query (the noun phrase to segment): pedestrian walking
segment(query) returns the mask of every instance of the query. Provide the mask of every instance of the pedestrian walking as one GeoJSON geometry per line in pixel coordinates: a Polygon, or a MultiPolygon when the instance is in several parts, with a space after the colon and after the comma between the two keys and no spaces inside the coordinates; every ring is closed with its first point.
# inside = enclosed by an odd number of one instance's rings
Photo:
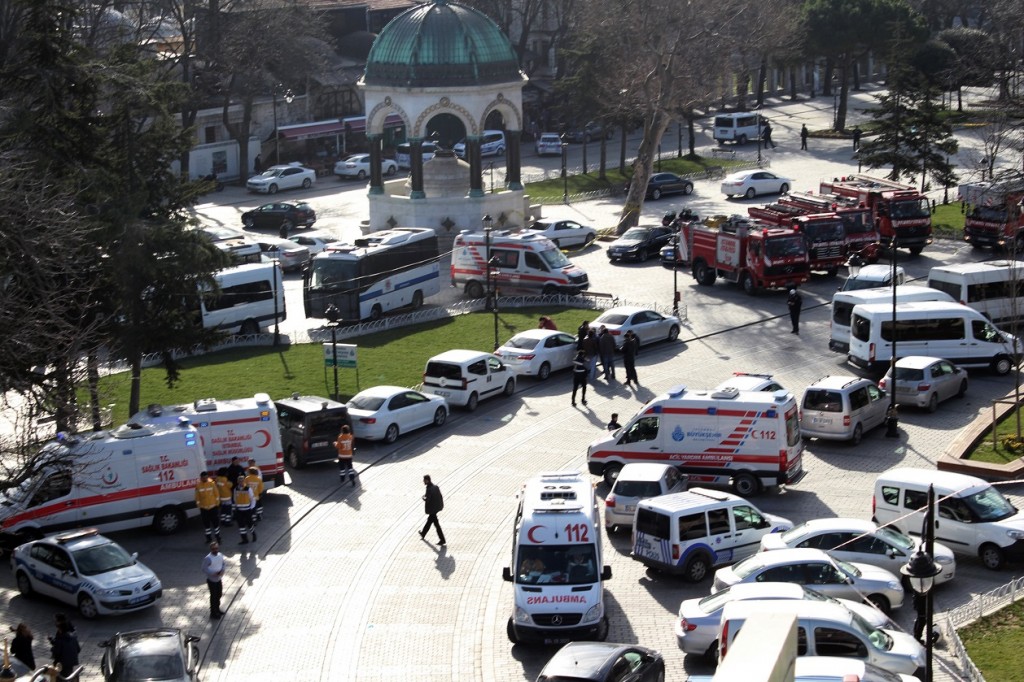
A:
{"type": "Polygon", "coordinates": [[[592,381],[596,380],[596,368],[599,355],[599,345],[596,329],[589,328],[583,342],[583,350],[585,355],[588,374],[588,379],[592,381]]]}
{"type": "Polygon", "coordinates": [[[575,408],[577,390],[582,388],[582,401],[583,405],[587,405],[586,396],[587,381],[590,372],[585,351],[579,349],[573,361],[572,370],[573,382],[571,403],[575,408]]]}
{"type": "Polygon", "coordinates": [[[618,413],[612,413],[609,421],[606,426],[607,430],[611,432],[621,428],[621,425],[618,421],[618,413]]]}
{"type": "Polygon", "coordinates": [[[217,470],[215,481],[218,489],[220,513],[220,525],[228,527],[233,526],[233,504],[232,495],[233,485],[228,476],[226,467],[222,467],[217,470]]]}
{"type": "Polygon", "coordinates": [[[244,480],[247,486],[251,488],[255,495],[255,505],[253,509],[253,517],[254,525],[258,523],[262,520],[263,510],[263,504],[262,500],[265,489],[262,476],[258,467],[254,459],[250,459],[244,480]]]}
{"type": "Polygon", "coordinates": [[[208,545],[212,540],[220,541],[220,496],[216,481],[210,479],[209,471],[202,471],[195,488],[195,499],[204,528],[205,541],[208,545]]]}
{"type": "Polygon", "coordinates": [[[540,316],[539,321],[538,328],[542,329],[553,330],[557,330],[557,326],[553,320],[548,316],[540,316]]]}
{"type": "Polygon", "coordinates": [[[767,149],[770,144],[773,149],[776,145],[771,138],[772,133],[772,129],[771,125],[769,121],[765,120],[762,134],[762,138],[764,143],[764,149],[767,149]]]}
{"type": "Polygon", "coordinates": [[[614,381],[615,377],[614,364],[616,345],[614,337],[604,325],[600,329],[600,334],[598,338],[598,342],[600,357],[604,379],[608,381],[614,381]]]}
{"type": "Polygon", "coordinates": [[[232,457],[226,473],[228,479],[233,487],[238,478],[245,476],[245,469],[242,465],[238,457],[232,457]]]}
{"type": "Polygon", "coordinates": [[[32,647],[33,635],[30,629],[26,623],[22,622],[17,625],[10,628],[15,634],[10,645],[10,654],[27,666],[31,670],[35,670],[36,666],[32,647]]]}
{"type": "Polygon", "coordinates": [[[859,151],[862,132],[859,126],[855,126],[852,131],[852,135],[853,147],[854,151],[859,151]]]}
{"type": "Polygon", "coordinates": [[[584,341],[586,337],[589,330],[589,321],[584,320],[578,328],[577,333],[577,350],[584,350],[584,341]]]}
{"type": "Polygon", "coordinates": [[[801,129],[800,135],[801,141],[801,150],[808,150],[807,141],[809,135],[809,131],[805,123],[801,129]]]}
{"type": "Polygon", "coordinates": [[[219,551],[219,542],[210,542],[209,548],[210,552],[203,558],[202,569],[205,576],[210,598],[210,619],[218,619],[222,617],[223,611],[220,606],[222,595],[222,580],[225,568],[225,558],[219,551]]]}
{"type": "Polygon", "coordinates": [[[443,496],[438,486],[433,484],[429,475],[424,475],[423,481],[426,487],[425,493],[423,496],[425,511],[427,518],[425,526],[419,533],[421,538],[425,539],[425,536],[432,524],[435,528],[439,538],[438,544],[444,546],[446,542],[443,532],[438,520],[437,515],[444,507],[443,496]]]}
{"type": "Polygon", "coordinates": [[[59,618],[64,614],[58,614],[55,636],[50,638],[53,663],[60,666],[61,679],[72,680],[77,680],[79,676],[71,674],[79,667],[79,655],[81,648],[74,628],[66,618],[59,618]]]}
{"type": "Polygon", "coordinates": [[[625,370],[626,378],[625,385],[632,385],[636,388],[640,387],[636,370],[635,362],[639,349],[639,337],[630,329],[625,336],[622,348],[623,365],[625,370]]]}
{"type": "Polygon", "coordinates": [[[263,171],[263,167],[261,158],[261,154],[257,154],[254,160],[254,170],[255,174],[260,175],[263,171]]]}
{"type": "Polygon", "coordinates": [[[799,321],[802,308],[802,297],[795,288],[790,288],[787,303],[792,326],[791,334],[799,334],[799,321]]]}
{"type": "Polygon", "coordinates": [[[288,225],[288,221],[282,221],[282,222],[279,228],[279,237],[282,239],[287,239],[289,234],[288,225]]]}
{"type": "Polygon", "coordinates": [[[248,544],[250,532],[254,543],[257,539],[253,518],[253,511],[255,507],[255,491],[245,483],[245,476],[239,476],[236,480],[236,484],[233,490],[233,501],[235,518],[238,524],[241,539],[239,544],[248,544]]]}
{"type": "Polygon", "coordinates": [[[339,481],[344,484],[346,473],[353,488],[356,487],[356,473],[353,466],[354,450],[354,438],[348,425],[343,425],[335,443],[339,473],[339,481]]]}

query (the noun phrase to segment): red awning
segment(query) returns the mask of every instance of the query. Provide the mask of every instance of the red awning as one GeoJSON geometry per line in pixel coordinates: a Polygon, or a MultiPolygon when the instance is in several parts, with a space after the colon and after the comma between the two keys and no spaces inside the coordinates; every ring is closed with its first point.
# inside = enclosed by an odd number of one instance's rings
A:
{"type": "Polygon", "coordinates": [[[324,121],[279,127],[278,132],[280,137],[286,139],[298,140],[314,138],[340,134],[344,132],[344,124],[338,120],[324,121]]]}

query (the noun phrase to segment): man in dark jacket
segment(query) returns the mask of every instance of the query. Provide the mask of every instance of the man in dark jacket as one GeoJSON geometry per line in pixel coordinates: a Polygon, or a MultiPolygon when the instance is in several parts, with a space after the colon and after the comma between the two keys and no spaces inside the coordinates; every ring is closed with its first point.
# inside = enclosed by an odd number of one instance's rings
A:
{"type": "Polygon", "coordinates": [[[426,489],[423,499],[425,503],[425,512],[427,515],[427,520],[423,530],[419,532],[420,536],[425,539],[425,535],[432,525],[436,528],[439,539],[438,545],[446,545],[446,541],[437,517],[437,513],[443,510],[444,503],[441,491],[437,485],[433,484],[429,475],[425,475],[423,479],[426,489]]]}
{"type": "Polygon", "coordinates": [[[626,332],[622,348],[623,358],[623,363],[626,375],[625,385],[635,384],[635,388],[639,388],[639,383],[636,371],[635,362],[639,347],[639,339],[632,330],[626,332]]]}
{"type": "Polygon", "coordinates": [[[602,326],[598,340],[598,344],[603,374],[605,380],[612,381],[615,379],[614,362],[616,346],[614,336],[608,331],[606,327],[602,326]]]}
{"type": "Polygon", "coordinates": [[[802,308],[802,297],[795,288],[789,290],[789,294],[787,302],[792,327],[791,334],[799,334],[799,321],[802,308]]]}

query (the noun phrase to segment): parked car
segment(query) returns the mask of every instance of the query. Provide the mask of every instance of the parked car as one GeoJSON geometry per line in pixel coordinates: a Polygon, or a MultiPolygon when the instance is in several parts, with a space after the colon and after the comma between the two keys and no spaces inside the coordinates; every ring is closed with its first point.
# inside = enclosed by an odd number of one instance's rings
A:
{"type": "MultiPolygon", "coordinates": [[[[666,195],[677,194],[687,195],[692,194],[694,187],[693,182],[670,172],[653,173],[649,178],[645,194],[646,198],[657,200],[666,195]]],[[[629,186],[627,183],[626,189],[628,192],[629,186]]]]}
{"type": "Polygon", "coordinates": [[[248,229],[267,229],[278,230],[283,227],[289,231],[297,227],[311,227],[316,221],[316,211],[306,202],[275,202],[262,205],[254,209],[242,213],[242,225],[248,229]]]}
{"type": "Polygon", "coordinates": [[[952,397],[961,398],[966,394],[968,386],[967,371],[945,359],[923,356],[906,356],[897,360],[895,364],[895,383],[892,377],[893,369],[889,369],[879,383],[879,388],[890,395],[894,385],[895,395],[897,403],[926,409],[930,412],[936,412],[939,403],[952,397]]]}
{"type": "Polygon", "coordinates": [[[761,194],[784,194],[788,192],[792,184],[790,179],[782,177],[770,172],[758,169],[735,172],[724,178],[721,184],[721,190],[727,197],[742,196],[749,199],[761,194]]]}
{"type": "Polygon", "coordinates": [[[316,172],[312,169],[304,167],[299,164],[290,164],[271,166],[261,174],[249,178],[246,184],[248,192],[274,194],[281,190],[293,189],[297,188],[308,189],[316,182],[316,172]]]}
{"type": "Polygon", "coordinates": [[[180,630],[171,628],[157,628],[116,633],[111,639],[103,641],[100,645],[104,650],[100,666],[105,682],[136,682],[149,681],[172,682],[195,682],[198,678],[200,655],[197,643],[200,637],[183,634],[180,630]]]}
{"type": "MultiPolygon", "coordinates": [[[[411,145],[408,143],[401,143],[396,148],[395,160],[400,169],[409,169],[411,166],[411,145]]],[[[427,161],[433,159],[438,149],[438,145],[431,141],[423,141],[421,145],[422,161],[427,161]]]]}
{"type": "Polygon", "coordinates": [[[545,329],[529,329],[515,335],[494,352],[517,376],[533,376],[542,381],[547,379],[552,371],[557,371],[571,367],[576,352],[577,340],[574,336],[561,331],[545,329]]]}
{"type": "Polygon", "coordinates": [[[620,526],[632,528],[637,504],[641,500],[687,490],[687,476],[683,474],[673,465],[641,462],[631,462],[623,466],[605,500],[605,527],[610,532],[617,530],[620,526]]]}
{"type": "Polygon", "coordinates": [[[869,379],[846,375],[824,377],[815,382],[805,390],[801,403],[800,419],[801,433],[805,438],[814,437],[825,439],[846,440],[853,445],[859,444],[865,432],[885,422],[889,401],[885,400],[885,393],[869,379]]]}
{"type": "MultiPolygon", "coordinates": [[[[890,571],[896,576],[917,549],[920,543],[890,527],[879,527],[872,521],[849,518],[824,518],[805,522],[788,531],[761,537],[760,550],[765,551],[795,548],[811,548],[826,551],[832,557],[841,561],[869,564],[890,571]]],[[[953,552],[945,545],[934,542],[933,557],[941,568],[941,573],[934,578],[937,585],[952,580],[955,574],[956,564],[953,552]]]]}
{"type": "Polygon", "coordinates": [[[444,398],[419,392],[414,389],[383,385],[370,388],[359,392],[348,401],[347,405],[354,436],[364,440],[382,440],[387,443],[393,443],[401,434],[410,432],[428,425],[441,426],[447,421],[448,407],[444,398]]]}
{"type": "Polygon", "coordinates": [[[641,682],[663,682],[665,675],[665,664],[663,656],[657,651],[638,645],[580,641],[567,643],[550,658],[537,678],[537,682],[641,682]]]}
{"type": "Polygon", "coordinates": [[[614,126],[610,125],[606,126],[596,121],[589,121],[582,127],[575,127],[568,130],[565,134],[568,140],[575,143],[588,143],[594,140],[600,140],[602,136],[606,139],[611,139],[614,132],[614,126]]]}
{"type": "Polygon", "coordinates": [[[271,239],[259,242],[263,262],[279,262],[283,271],[299,270],[307,264],[311,258],[310,252],[307,248],[287,239],[271,239]]]}
{"type": "Polygon", "coordinates": [[[560,137],[557,133],[541,133],[535,143],[535,151],[538,156],[550,155],[560,155],[562,150],[562,141],[560,137]]]}
{"type": "Polygon", "coordinates": [[[716,571],[711,593],[715,593],[731,585],[754,582],[790,582],[808,586],[821,593],[836,598],[843,598],[871,603],[886,614],[903,604],[904,592],[900,579],[888,570],[865,564],[843,562],[832,558],[824,551],[817,549],[786,549],[769,552],[759,552],[734,565],[721,568],[716,571]]]}
{"type": "MultiPolygon", "coordinates": [[[[344,178],[356,178],[360,180],[364,180],[371,175],[370,154],[354,154],[337,162],[334,167],[334,174],[344,178]]],[[[396,174],[398,170],[398,163],[391,159],[381,158],[381,169],[382,175],[390,177],[396,174]]]]}
{"type": "Polygon", "coordinates": [[[637,307],[623,306],[606,310],[589,325],[596,330],[603,326],[613,335],[617,349],[621,349],[626,331],[632,330],[638,337],[640,345],[662,340],[676,341],[680,330],[680,320],[676,317],[663,315],[656,311],[637,307]]]}
{"type": "Polygon", "coordinates": [[[311,463],[333,461],[338,453],[333,444],[343,425],[352,425],[346,404],[328,398],[312,395],[304,396],[294,392],[291,397],[275,401],[285,462],[290,467],[300,469],[311,463]]]}
{"type": "Polygon", "coordinates": [[[764,374],[740,372],[734,372],[732,377],[724,381],[715,387],[712,392],[716,392],[732,388],[742,391],[755,391],[774,392],[778,390],[786,390],[783,386],[773,379],[773,376],[769,374],[764,374]]]}
{"type": "Polygon", "coordinates": [[[671,228],[662,226],[640,226],[631,228],[608,246],[607,255],[611,261],[624,260],[646,261],[652,256],[656,256],[660,253],[660,249],[670,243],[676,233],[671,228]]]}
{"type": "Polygon", "coordinates": [[[726,604],[735,601],[760,600],[793,600],[830,601],[839,603],[860,616],[874,628],[893,628],[893,623],[887,616],[871,605],[845,599],[838,599],[817,592],[809,587],[793,583],[773,582],[742,583],[731,586],[708,596],[683,600],[680,605],[675,623],[675,634],[679,647],[684,653],[703,656],[710,661],[718,661],[718,632],[722,610],[726,604]]]}
{"type": "Polygon", "coordinates": [[[439,354],[428,359],[423,375],[422,392],[442,397],[451,405],[463,406],[469,411],[474,411],[480,400],[499,395],[510,397],[515,391],[516,375],[501,359],[489,353],[462,349],[453,349],[439,354]]]}
{"type": "Polygon", "coordinates": [[[89,619],[102,615],[128,613],[152,606],[163,597],[161,580],[151,570],[139,561],[137,554],[130,554],[117,543],[99,534],[95,527],[46,537],[20,545],[12,553],[11,566],[19,592],[25,597],[37,593],[77,607],[83,617],[89,619]]]}
{"type": "Polygon", "coordinates": [[[581,224],[573,220],[563,219],[544,218],[532,221],[525,229],[547,238],[560,248],[564,248],[576,246],[581,247],[587,247],[596,239],[597,231],[593,227],[581,224]]]}
{"type": "Polygon", "coordinates": [[[308,249],[312,257],[313,256],[333,246],[340,245],[343,243],[340,239],[329,235],[311,234],[303,234],[290,237],[289,240],[308,249]]]}

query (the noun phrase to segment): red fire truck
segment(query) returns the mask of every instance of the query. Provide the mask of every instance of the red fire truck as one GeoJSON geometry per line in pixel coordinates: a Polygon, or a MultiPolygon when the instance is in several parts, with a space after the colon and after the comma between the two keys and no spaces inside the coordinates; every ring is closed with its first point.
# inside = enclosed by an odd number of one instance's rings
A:
{"type": "Polygon", "coordinates": [[[796,206],[783,204],[781,202],[761,207],[748,207],[748,215],[766,223],[781,227],[791,227],[803,236],[808,253],[810,271],[826,272],[833,277],[846,259],[846,247],[844,226],[837,213],[829,212],[810,214],[796,206]]]}
{"type": "Polygon", "coordinates": [[[871,262],[876,262],[878,258],[877,249],[879,235],[872,218],[870,209],[855,198],[832,194],[817,194],[801,192],[792,192],[779,198],[779,204],[800,209],[806,214],[813,214],[835,212],[843,222],[845,233],[846,252],[848,256],[857,253],[866,257],[871,262]]]}
{"type": "Polygon", "coordinates": [[[1024,188],[1024,180],[1017,179],[1003,182],[979,182],[964,184],[959,187],[960,200],[967,203],[970,207],[965,219],[964,239],[975,247],[988,246],[995,248],[1012,247],[1019,252],[1024,248],[1024,188]]]}
{"type": "Polygon", "coordinates": [[[932,243],[931,214],[927,198],[923,196],[913,187],[885,179],[862,175],[852,175],[820,183],[821,194],[833,194],[854,198],[869,208],[882,244],[890,246],[895,238],[897,247],[908,248],[913,255],[920,254],[926,245],[932,243]]]}
{"type": "Polygon", "coordinates": [[[767,288],[788,288],[809,281],[809,272],[807,250],[802,236],[792,229],[777,227],[752,221],[737,214],[723,221],[692,222],[682,225],[680,242],[676,250],[677,262],[690,264],[693,276],[700,285],[711,286],[718,277],[741,285],[750,295],[767,288]]]}

